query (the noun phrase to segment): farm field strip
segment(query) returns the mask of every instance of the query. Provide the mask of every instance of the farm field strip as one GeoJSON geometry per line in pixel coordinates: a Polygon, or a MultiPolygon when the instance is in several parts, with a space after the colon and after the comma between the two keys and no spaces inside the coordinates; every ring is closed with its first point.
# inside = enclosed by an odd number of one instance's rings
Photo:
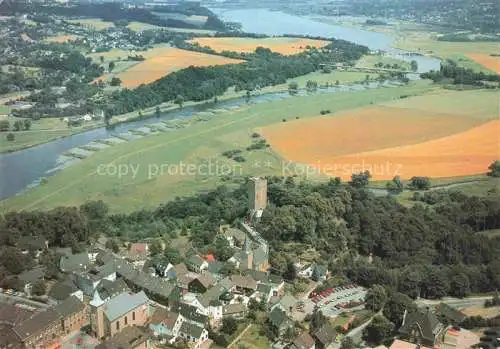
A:
{"type": "MultiPolygon", "coordinates": [[[[489,165],[496,159],[500,153],[498,138],[500,131],[500,121],[494,120],[464,132],[418,144],[397,147],[375,151],[353,154],[332,159],[333,163],[342,167],[363,163],[373,167],[373,178],[377,180],[389,180],[398,174],[403,180],[415,176],[441,177],[462,176],[485,173],[489,165]],[[392,170],[388,169],[388,164],[392,164],[392,170]]],[[[343,179],[349,179],[345,175],[343,179]]]]}
{"type": "Polygon", "coordinates": [[[329,44],[329,41],[298,38],[239,38],[211,37],[205,37],[201,38],[196,38],[191,40],[192,43],[197,43],[203,47],[207,46],[218,52],[229,51],[249,53],[254,52],[257,47],[262,47],[270,49],[271,51],[286,55],[290,55],[299,53],[305,51],[307,46],[320,48],[329,44]]]}
{"type": "Polygon", "coordinates": [[[485,67],[496,73],[500,73],[500,57],[498,56],[485,55],[477,54],[468,54],[467,57],[485,67]]]}

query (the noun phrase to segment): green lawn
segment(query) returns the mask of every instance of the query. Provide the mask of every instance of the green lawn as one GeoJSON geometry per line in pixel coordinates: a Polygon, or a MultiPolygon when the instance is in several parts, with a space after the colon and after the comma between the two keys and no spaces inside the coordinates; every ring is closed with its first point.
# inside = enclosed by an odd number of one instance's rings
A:
{"type": "MultiPolygon", "coordinates": [[[[337,80],[341,84],[348,84],[358,82],[364,82],[367,75],[372,79],[378,77],[378,74],[368,74],[361,72],[332,71],[331,73],[316,72],[295,78],[289,80],[288,83],[294,81],[299,85],[299,88],[305,88],[308,80],[316,81],[319,85],[323,85],[327,83],[331,84],[335,84],[337,80]]],[[[283,88],[283,85],[279,85],[277,86],[283,88]]]]}
{"type": "Polygon", "coordinates": [[[0,115],[8,115],[9,111],[10,113],[10,108],[8,106],[4,105],[0,105],[0,115]]]}
{"type": "Polygon", "coordinates": [[[356,67],[363,68],[377,68],[374,66],[378,63],[394,65],[394,64],[398,64],[402,70],[411,70],[411,66],[410,63],[402,60],[386,56],[380,55],[365,55],[356,63],[356,67]]]}
{"type": "MultiPolygon", "coordinates": [[[[4,132],[0,133],[0,153],[14,151],[50,141],[58,138],[81,132],[94,127],[100,123],[96,122],[88,122],[81,126],[77,127],[68,128],[67,123],[57,118],[43,118],[39,120],[33,120],[29,131],[19,131],[15,132],[11,131],[16,138],[12,141],[7,141],[6,137],[9,132],[4,132]]],[[[11,128],[15,121],[23,118],[8,117],[11,126],[11,128]]]]}
{"type": "MultiPolygon", "coordinates": [[[[358,92],[347,92],[332,94],[316,94],[263,104],[251,105],[239,110],[216,114],[210,121],[194,123],[188,127],[165,133],[149,136],[132,142],[124,143],[96,153],[79,163],[49,178],[47,183],[20,196],[10,198],[2,202],[2,209],[43,209],[63,205],[78,205],[87,200],[101,199],[107,202],[114,211],[130,211],[146,207],[154,207],[162,202],[212,188],[226,180],[251,175],[289,174],[280,157],[268,148],[248,152],[244,149],[252,142],[251,134],[260,127],[279,122],[284,118],[289,120],[317,116],[322,109],[330,109],[333,113],[343,110],[352,109],[399,98],[399,96],[425,93],[436,88],[423,80],[408,86],[393,88],[383,88],[358,92]],[[242,149],[245,163],[238,163],[220,155],[228,149],[242,149]],[[112,173],[119,168],[123,170],[121,176],[112,173]],[[194,169],[186,170],[189,163],[194,169]],[[232,172],[227,176],[228,168],[232,172]]],[[[298,170],[292,166],[289,170],[298,170]]]]}
{"type": "Polygon", "coordinates": [[[344,327],[349,321],[350,318],[352,315],[353,314],[343,313],[341,314],[332,320],[330,320],[330,323],[334,329],[335,328],[338,326],[344,327]]]}
{"type": "Polygon", "coordinates": [[[238,342],[234,347],[238,348],[238,344],[244,344],[249,349],[255,349],[270,348],[271,344],[266,336],[259,333],[259,328],[257,325],[253,325],[241,338],[238,342]]]}
{"type": "Polygon", "coordinates": [[[498,118],[499,113],[498,96],[498,91],[492,90],[451,91],[453,90],[441,91],[431,94],[384,103],[384,105],[406,109],[420,110],[424,113],[430,112],[465,116],[481,120],[494,119],[498,118]]]}
{"type": "Polygon", "coordinates": [[[500,178],[493,178],[489,177],[486,181],[483,181],[479,183],[473,184],[464,185],[457,188],[457,189],[464,193],[468,195],[478,196],[499,195],[500,191],[500,178]]]}
{"type": "MultiPolygon", "coordinates": [[[[471,196],[482,196],[499,195],[500,189],[500,178],[494,178],[477,175],[479,176],[456,177],[452,178],[434,179],[430,179],[433,186],[437,185],[458,183],[470,180],[478,180],[478,183],[473,183],[456,186],[448,189],[456,190],[471,196]]],[[[416,201],[411,200],[414,193],[413,191],[406,191],[396,196],[397,200],[403,205],[409,207],[414,205],[416,201]]]]}
{"type": "Polygon", "coordinates": [[[459,53],[452,53],[454,54],[450,54],[445,58],[448,58],[456,62],[459,66],[476,71],[478,71],[483,72],[489,74],[493,73],[491,70],[480,64],[470,59],[464,55],[459,53]]]}

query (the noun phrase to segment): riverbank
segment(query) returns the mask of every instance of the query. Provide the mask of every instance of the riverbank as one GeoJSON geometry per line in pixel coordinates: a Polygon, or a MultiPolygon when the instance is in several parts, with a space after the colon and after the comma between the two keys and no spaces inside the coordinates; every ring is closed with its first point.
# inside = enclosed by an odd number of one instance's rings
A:
{"type": "MultiPolygon", "coordinates": [[[[48,178],[43,184],[20,195],[2,201],[2,211],[17,210],[47,209],[64,205],[68,206],[78,205],[86,200],[103,199],[115,212],[128,212],[143,208],[150,208],[179,196],[189,195],[253,175],[282,175],[284,160],[269,148],[255,145],[260,141],[252,137],[256,128],[285,120],[314,117],[322,110],[328,110],[332,113],[398,99],[402,95],[419,95],[437,89],[426,81],[418,81],[406,86],[327,94],[320,93],[257,104],[250,104],[234,110],[228,110],[201,121],[193,122],[172,132],[157,133],[133,141],[121,143],[98,152],[48,178]],[[240,150],[241,158],[236,161],[223,153],[236,149],[240,150]]],[[[300,167],[292,164],[288,167],[299,172],[300,167]]]]}
{"type": "Polygon", "coordinates": [[[389,35],[393,40],[390,46],[393,48],[403,50],[430,57],[438,58],[443,60],[448,59],[454,60],[460,66],[482,72],[491,74],[493,71],[469,58],[468,55],[483,55],[488,56],[493,53],[498,52],[498,42],[486,41],[467,41],[461,42],[443,41],[437,40],[442,33],[438,27],[410,22],[393,20],[387,21],[387,25],[367,25],[365,22],[367,18],[363,17],[332,17],[315,15],[310,18],[321,23],[336,25],[365,30],[389,35]]]}
{"type": "MultiPolygon", "coordinates": [[[[86,123],[81,126],[69,128],[66,123],[56,118],[45,118],[37,121],[33,121],[31,130],[25,131],[14,132],[15,138],[13,141],[6,141],[6,134],[9,132],[2,133],[2,137],[0,141],[0,153],[11,153],[40,145],[106,126],[103,121],[95,121],[86,123]]],[[[367,75],[369,76],[369,80],[374,80],[379,74],[369,74],[354,72],[341,72],[329,73],[315,72],[291,79],[284,84],[266,87],[252,92],[252,96],[258,96],[269,93],[287,92],[289,82],[296,82],[300,88],[305,88],[307,81],[311,80],[316,82],[321,85],[326,83],[334,85],[338,80],[339,84],[346,85],[365,81],[367,75]]],[[[156,108],[159,107],[162,116],[166,114],[180,109],[178,105],[168,102],[149,108],[133,112],[115,116],[111,119],[110,126],[113,127],[122,124],[135,121],[149,119],[153,121],[156,114],[156,108]]],[[[246,91],[235,92],[233,88],[226,93],[216,98],[219,102],[232,100],[244,97],[246,96],[246,91]]],[[[187,107],[198,106],[206,104],[214,104],[213,108],[217,107],[213,100],[197,102],[191,101],[184,103],[183,107],[187,107]]]]}

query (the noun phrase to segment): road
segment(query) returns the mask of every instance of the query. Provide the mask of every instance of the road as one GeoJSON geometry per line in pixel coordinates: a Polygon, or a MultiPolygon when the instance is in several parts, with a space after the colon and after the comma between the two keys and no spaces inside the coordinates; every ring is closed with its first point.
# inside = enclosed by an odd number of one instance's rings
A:
{"type": "Polygon", "coordinates": [[[251,328],[252,324],[249,324],[228,346],[227,348],[229,349],[230,348],[237,343],[244,334],[251,328]]]}
{"type": "Polygon", "coordinates": [[[440,300],[435,300],[419,299],[415,302],[419,305],[434,305],[438,304],[442,302],[447,304],[456,308],[463,308],[467,307],[478,306],[482,307],[485,301],[492,298],[492,296],[480,296],[476,297],[469,297],[461,299],[459,298],[446,297],[440,300]]]}

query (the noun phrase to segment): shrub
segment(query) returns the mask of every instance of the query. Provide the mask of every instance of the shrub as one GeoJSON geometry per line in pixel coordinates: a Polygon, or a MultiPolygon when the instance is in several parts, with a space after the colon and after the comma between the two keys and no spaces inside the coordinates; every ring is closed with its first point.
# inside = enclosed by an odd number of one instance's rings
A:
{"type": "Polygon", "coordinates": [[[6,137],[7,141],[14,141],[15,137],[16,136],[12,133],[8,133],[6,137]]]}
{"type": "Polygon", "coordinates": [[[236,155],[241,153],[242,151],[238,149],[233,149],[222,152],[222,155],[230,159],[234,157],[236,155]]]}
{"type": "Polygon", "coordinates": [[[415,176],[410,179],[410,183],[409,185],[410,189],[415,190],[425,190],[429,189],[431,184],[430,181],[429,177],[421,177],[415,176]]]}
{"type": "Polygon", "coordinates": [[[234,161],[239,162],[241,163],[246,161],[246,159],[242,156],[237,156],[233,158],[234,161]]]}
{"type": "Polygon", "coordinates": [[[261,139],[257,142],[252,144],[248,147],[247,148],[248,151],[262,149],[268,146],[266,143],[267,142],[263,139],[261,139]]]}

